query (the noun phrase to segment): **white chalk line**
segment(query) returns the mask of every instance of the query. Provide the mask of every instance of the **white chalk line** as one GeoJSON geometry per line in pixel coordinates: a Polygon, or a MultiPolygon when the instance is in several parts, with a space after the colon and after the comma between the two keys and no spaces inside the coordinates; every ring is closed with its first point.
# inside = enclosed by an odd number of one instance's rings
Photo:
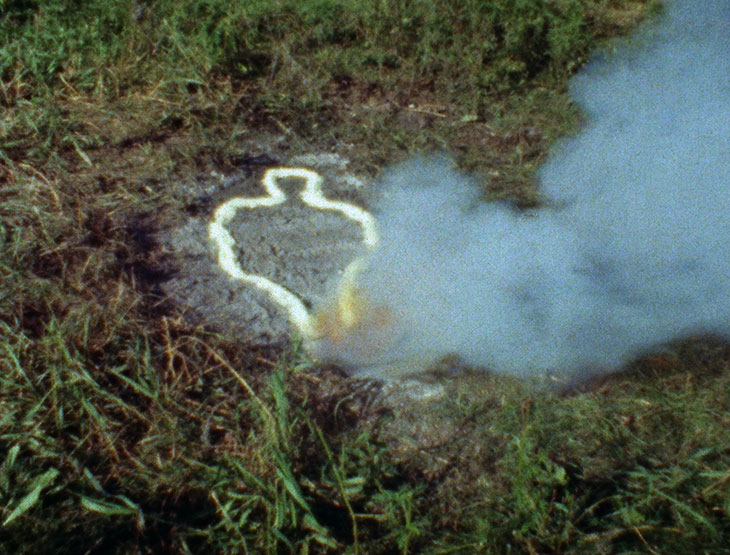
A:
{"type": "MultiPolygon", "coordinates": [[[[363,244],[368,248],[374,247],[378,241],[377,225],[373,215],[352,203],[327,199],[321,189],[322,177],[317,173],[307,168],[275,168],[267,170],[261,182],[268,195],[259,197],[234,197],[223,203],[216,209],[208,229],[208,236],[216,247],[218,265],[231,277],[254,286],[265,292],[274,302],[286,310],[289,320],[304,337],[313,337],[315,333],[313,318],[302,301],[297,295],[275,282],[261,275],[246,273],[239,263],[233,247],[237,243],[226,227],[241,207],[249,209],[274,206],[284,203],[288,197],[279,187],[275,181],[284,178],[301,178],[305,180],[305,185],[299,194],[302,201],[315,209],[337,211],[360,225],[363,232],[363,244]]],[[[345,270],[345,275],[351,278],[359,268],[359,260],[355,260],[345,270]]]]}

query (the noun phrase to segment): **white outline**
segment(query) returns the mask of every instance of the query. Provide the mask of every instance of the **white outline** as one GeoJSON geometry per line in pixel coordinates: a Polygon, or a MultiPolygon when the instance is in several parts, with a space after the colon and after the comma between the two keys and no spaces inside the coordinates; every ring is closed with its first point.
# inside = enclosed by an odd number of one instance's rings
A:
{"type": "MultiPolygon", "coordinates": [[[[215,211],[208,229],[208,236],[217,248],[217,260],[222,269],[232,277],[250,284],[264,291],[275,302],[287,311],[289,319],[305,337],[313,337],[315,333],[311,315],[299,297],[284,287],[263,276],[246,273],[238,262],[234,249],[235,240],[225,227],[232,219],[240,208],[250,208],[269,207],[281,204],[288,198],[275,182],[280,178],[304,178],[306,184],[298,195],[304,203],[316,209],[337,211],[360,225],[363,231],[363,244],[368,248],[374,247],[378,241],[377,224],[372,214],[357,206],[347,202],[328,200],[321,191],[322,177],[312,170],[292,167],[267,169],[261,182],[268,196],[256,197],[233,197],[219,206],[215,211]]],[[[355,259],[345,270],[345,275],[349,276],[359,269],[359,259],[355,259]]]]}

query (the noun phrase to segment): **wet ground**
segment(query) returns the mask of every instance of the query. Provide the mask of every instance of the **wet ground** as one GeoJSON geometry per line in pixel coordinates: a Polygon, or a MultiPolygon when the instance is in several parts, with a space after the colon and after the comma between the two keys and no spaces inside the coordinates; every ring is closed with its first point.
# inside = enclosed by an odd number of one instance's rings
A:
{"type": "Polygon", "coordinates": [[[294,294],[308,310],[323,299],[328,288],[364,249],[364,230],[360,224],[337,210],[320,209],[305,203],[300,196],[307,183],[302,177],[284,177],[273,180],[286,199],[268,206],[255,200],[269,197],[262,180],[271,168],[306,168],[322,177],[321,188],[325,199],[344,201],[356,207],[368,207],[369,191],[366,177],[349,171],[349,161],[340,155],[328,153],[311,153],[277,161],[267,157],[256,169],[226,176],[214,173],[199,187],[199,202],[205,208],[179,225],[163,231],[160,240],[165,251],[172,259],[177,273],[164,284],[164,290],[175,302],[185,307],[191,318],[212,327],[225,336],[243,341],[252,345],[286,346],[299,332],[286,308],[264,289],[232,275],[221,266],[218,255],[219,246],[210,236],[210,225],[215,218],[216,209],[231,199],[253,199],[254,206],[238,208],[224,227],[234,242],[232,248],[238,267],[247,274],[264,278],[294,294]]]}

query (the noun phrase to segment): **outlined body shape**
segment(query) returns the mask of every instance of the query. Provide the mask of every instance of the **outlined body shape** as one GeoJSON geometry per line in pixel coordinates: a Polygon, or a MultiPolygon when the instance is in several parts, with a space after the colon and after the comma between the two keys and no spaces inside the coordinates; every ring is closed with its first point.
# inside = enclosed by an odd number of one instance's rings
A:
{"type": "MultiPolygon", "coordinates": [[[[267,170],[263,177],[262,182],[266,195],[258,197],[234,197],[218,206],[208,227],[208,236],[215,246],[218,265],[231,277],[251,285],[264,292],[275,303],[285,310],[289,320],[304,337],[311,337],[315,332],[311,314],[300,297],[285,287],[262,275],[247,272],[240,263],[235,251],[236,241],[226,226],[228,225],[240,209],[270,208],[285,203],[288,197],[278,185],[276,180],[295,178],[304,180],[305,184],[298,195],[302,202],[313,209],[338,212],[359,225],[362,231],[362,243],[368,249],[373,248],[378,242],[377,224],[371,213],[349,202],[328,199],[322,192],[322,177],[314,171],[304,168],[292,168],[274,168],[267,170]]],[[[350,266],[355,268],[359,261],[355,260],[350,266]]],[[[345,273],[352,272],[349,266],[345,273]]]]}

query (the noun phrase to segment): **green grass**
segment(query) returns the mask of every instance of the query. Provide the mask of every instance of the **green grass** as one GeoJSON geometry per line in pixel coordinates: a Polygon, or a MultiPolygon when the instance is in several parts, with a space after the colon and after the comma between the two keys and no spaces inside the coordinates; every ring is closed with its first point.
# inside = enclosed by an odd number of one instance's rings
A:
{"type": "Polygon", "coordinates": [[[677,345],[669,353],[637,362],[621,374],[581,390],[557,392],[509,379],[466,372],[442,380],[448,397],[429,404],[383,402],[375,385],[353,381],[311,363],[302,353],[255,350],[187,322],[183,311],[162,298],[158,283],[171,268],[155,239],[155,226],[174,221],[183,201],[167,184],[212,170],[230,171],[258,136],[284,135],[290,152],[347,148],[353,163],[369,172],[420,149],[443,148],[455,153],[463,167],[488,175],[484,196],[536,203],[532,174],[554,140],[577,126],[579,118],[565,94],[566,80],[606,38],[629,31],[656,4],[644,1],[602,0],[459,2],[325,0],[261,2],[55,2],[0,1],[0,553],[198,553],[202,552],[519,553],[727,553],[730,540],[730,352],[726,346],[697,341],[677,345]]]}

